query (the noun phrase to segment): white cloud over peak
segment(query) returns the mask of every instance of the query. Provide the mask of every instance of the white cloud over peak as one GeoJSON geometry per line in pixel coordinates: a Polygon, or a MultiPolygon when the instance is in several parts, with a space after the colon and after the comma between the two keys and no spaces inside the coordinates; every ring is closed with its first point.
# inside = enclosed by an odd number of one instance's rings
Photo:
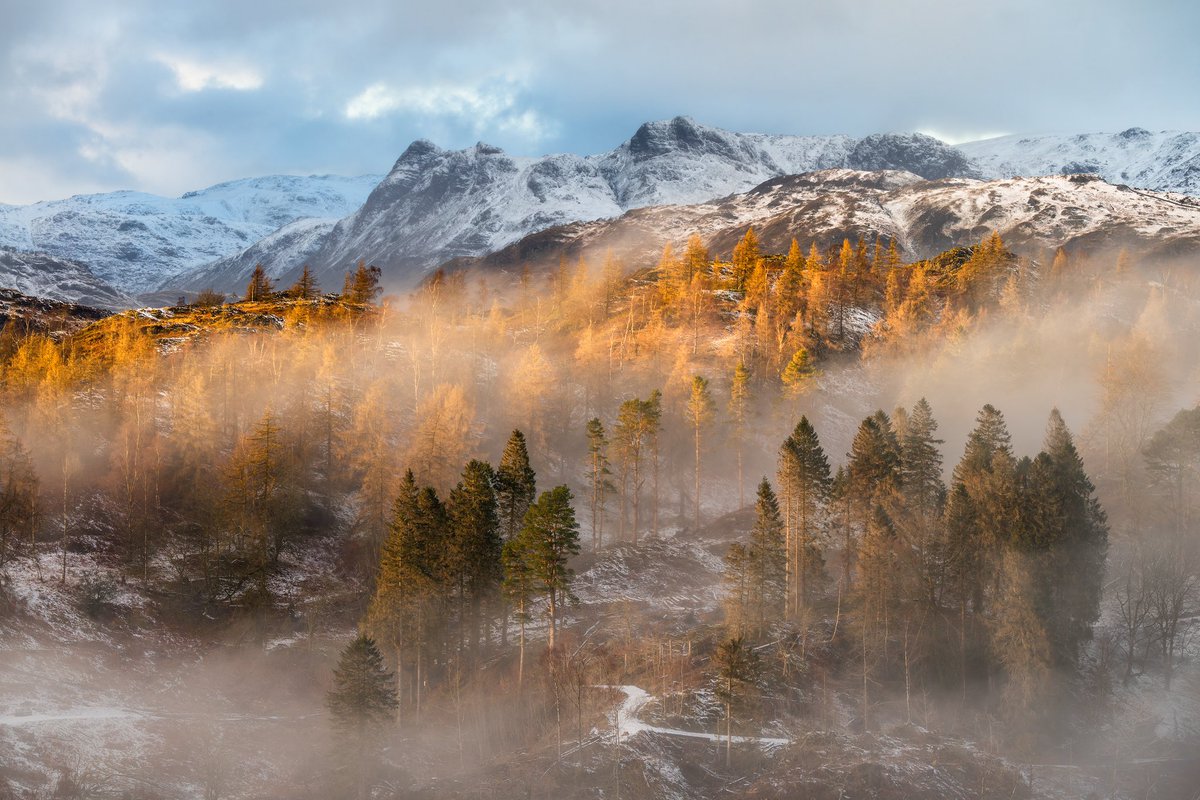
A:
{"type": "Polygon", "coordinates": [[[474,83],[443,83],[400,87],[384,82],[376,82],[351,98],[344,106],[343,113],[346,119],[353,121],[369,121],[396,114],[454,121],[474,130],[478,135],[492,129],[538,141],[550,137],[558,128],[534,109],[520,107],[521,82],[509,77],[474,83]]]}
{"type": "Polygon", "coordinates": [[[196,92],[208,89],[227,89],[241,91],[257,90],[263,86],[264,80],[259,70],[245,64],[229,63],[208,63],[176,56],[160,54],[156,59],[172,71],[179,89],[186,92],[196,92]]]}

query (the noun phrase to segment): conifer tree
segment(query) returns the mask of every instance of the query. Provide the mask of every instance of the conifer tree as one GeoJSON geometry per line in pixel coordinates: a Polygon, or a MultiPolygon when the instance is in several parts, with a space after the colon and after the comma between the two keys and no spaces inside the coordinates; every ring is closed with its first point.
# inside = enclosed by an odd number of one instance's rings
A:
{"type": "Polygon", "coordinates": [[[749,699],[749,695],[756,683],[761,669],[761,661],[754,649],[742,637],[738,636],[722,642],[714,655],[714,663],[718,669],[717,698],[725,705],[726,725],[726,768],[730,766],[731,756],[733,715],[735,709],[746,704],[749,699]]]}
{"type": "Polygon", "coordinates": [[[363,800],[370,795],[369,769],[378,755],[377,730],[392,720],[398,703],[393,677],[385,668],[383,659],[373,639],[365,634],[361,634],[342,650],[334,675],[334,684],[327,696],[327,704],[334,724],[345,739],[344,751],[353,764],[353,780],[356,798],[363,800]]]}
{"type": "Polygon", "coordinates": [[[289,289],[288,293],[297,299],[304,300],[312,300],[317,298],[320,292],[317,280],[309,265],[305,264],[301,274],[294,285],[289,289]]]}
{"type": "Polygon", "coordinates": [[[747,546],[740,542],[733,542],[724,558],[723,581],[725,589],[725,620],[732,636],[744,636],[749,634],[754,618],[752,578],[753,572],[751,557],[747,546]]]}
{"type": "Polygon", "coordinates": [[[754,269],[758,266],[760,259],[759,243],[757,235],[751,225],[733,250],[733,275],[734,289],[738,291],[745,290],[747,282],[754,269]]]}
{"type": "Polygon", "coordinates": [[[787,548],[787,614],[796,616],[806,604],[812,580],[821,573],[823,558],[819,538],[832,485],[829,463],[815,430],[806,417],[802,416],[799,423],[780,448],[778,474],[778,480],[784,505],[784,519],[787,548]]]}
{"type": "Polygon", "coordinates": [[[793,398],[797,398],[806,392],[811,386],[818,372],[813,364],[807,349],[802,347],[796,350],[781,375],[782,382],[793,398]]]}
{"type": "Polygon", "coordinates": [[[789,326],[797,316],[803,314],[806,297],[804,282],[805,259],[797,240],[793,238],[776,287],[776,303],[781,322],[789,326]]]}
{"type": "Polygon", "coordinates": [[[1056,663],[1066,666],[1074,666],[1080,644],[1091,636],[1091,628],[1098,618],[1108,541],[1108,526],[1071,435],[1059,411],[1055,408],[1050,415],[1043,451],[1034,462],[1036,469],[1029,479],[1022,507],[1027,516],[1037,515],[1024,533],[1028,549],[1045,550],[1045,559],[1033,576],[1044,602],[1045,625],[1056,663]]]}
{"type": "Polygon", "coordinates": [[[247,287],[244,297],[245,301],[260,301],[268,299],[273,291],[273,285],[265,270],[261,264],[257,264],[253,272],[247,287]]]}
{"type": "Polygon", "coordinates": [[[22,537],[32,538],[38,512],[38,480],[29,454],[18,438],[12,433],[4,419],[0,416],[0,572],[15,552],[22,537]]]}
{"type": "Polygon", "coordinates": [[[602,545],[606,498],[612,487],[609,477],[611,473],[607,452],[608,442],[602,422],[599,418],[593,418],[587,423],[588,461],[587,475],[590,488],[590,503],[593,552],[598,552],[602,545]]]}
{"type": "Polygon", "coordinates": [[[525,560],[520,571],[527,571],[532,580],[532,587],[537,596],[545,596],[548,606],[547,612],[550,621],[549,648],[554,649],[562,602],[572,599],[570,590],[574,572],[569,566],[569,559],[580,552],[578,528],[572,504],[572,494],[567,486],[559,486],[543,493],[527,512],[520,534],[519,556],[525,560]]]}
{"type": "Polygon", "coordinates": [[[505,541],[502,548],[502,561],[503,571],[502,588],[508,601],[515,610],[514,615],[518,623],[518,644],[519,650],[518,673],[518,686],[523,685],[526,639],[526,625],[530,621],[529,604],[535,599],[537,594],[531,554],[528,547],[529,543],[525,537],[517,536],[505,541]]]}
{"type": "Polygon", "coordinates": [[[714,407],[707,379],[699,375],[694,375],[691,384],[691,390],[686,411],[688,421],[693,429],[694,445],[694,526],[698,529],[700,525],[700,513],[702,446],[702,431],[712,422],[714,407]]]}
{"type": "Polygon", "coordinates": [[[739,510],[745,506],[744,497],[744,454],[745,434],[749,411],[750,389],[750,374],[744,361],[739,360],[731,380],[728,410],[736,460],[739,510]]]}
{"type": "Polygon", "coordinates": [[[526,512],[536,496],[536,474],[530,465],[529,457],[524,434],[519,430],[514,430],[508,439],[495,474],[495,483],[501,530],[505,540],[513,538],[520,530],[526,512]]]}
{"type": "Polygon", "coordinates": [[[383,292],[380,283],[382,275],[380,268],[376,266],[367,266],[364,261],[359,261],[356,268],[353,272],[347,272],[343,286],[342,299],[346,302],[356,304],[368,305],[375,302],[376,298],[383,292]]]}
{"type": "Polygon", "coordinates": [[[782,616],[785,610],[787,587],[787,558],[784,528],[777,499],[768,480],[764,477],[758,486],[755,510],[755,522],[751,531],[749,552],[751,567],[752,602],[755,614],[754,628],[758,636],[763,635],[771,620],[782,616]]]}
{"type": "Polygon", "coordinates": [[[632,541],[636,545],[641,526],[640,521],[641,496],[645,478],[645,462],[648,457],[652,457],[655,483],[654,516],[657,522],[657,469],[658,439],[661,426],[661,393],[656,389],[648,400],[632,398],[623,402],[619,408],[613,441],[618,459],[621,497],[621,533],[625,533],[627,518],[627,507],[632,505],[632,541]]]}
{"type": "Polygon", "coordinates": [[[901,438],[901,482],[906,497],[916,510],[927,515],[936,513],[941,496],[945,491],[942,480],[942,456],[937,446],[944,441],[936,438],[937,423],[933,416],[931,407],[923,397],[914,405],[912,412],[908,417],[901,438]]]}
{"type": "Polygon", "coordinates": [[[502,545],[494,485],[494,472],[488,463],[472,459],[465,467],[460,481],[451,492],[448,505],[453,534],[452,543],[453,572],[460,604],[460,623],[469,625],[470,644],[474,648],[480,637],[482,609],[495,595],[502,577],[501,553],[502,545]]]}

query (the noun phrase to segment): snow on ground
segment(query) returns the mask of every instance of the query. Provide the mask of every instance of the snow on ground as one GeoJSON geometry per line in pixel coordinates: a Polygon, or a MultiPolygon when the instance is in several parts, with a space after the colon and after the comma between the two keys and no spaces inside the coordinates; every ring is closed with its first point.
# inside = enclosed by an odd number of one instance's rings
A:
{"type": "MultiPolygon", "coordinates": [[[[655,697],[639,687],[631,685],[598,687],[621,691],[626,697],[608,718],[623,741],[643,733],[650,733],[668,736],[705,740],[715,742],[724,742],[728,738],[722,734],[688,730],[652,725],[641,720],[641,713],[649,705],[656,701],[655,697]]],[[[737,744],[754,743],[769,748],[788,745],[792,740],[786,738],[733,735],[730,740],[737,744]]]]}

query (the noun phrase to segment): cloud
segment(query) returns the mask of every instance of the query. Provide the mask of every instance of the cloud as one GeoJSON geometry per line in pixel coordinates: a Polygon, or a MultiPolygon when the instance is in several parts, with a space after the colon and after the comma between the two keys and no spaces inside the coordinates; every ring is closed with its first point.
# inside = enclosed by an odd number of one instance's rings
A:
{"type": "Polygon", "coordinates": [[[174,74],[179,89],[186,92],[196,92],[208,89],[227,89],[239,91],[257,90],[263,86],[264,81],[260,72],[250,66],[237,64],[222,64],[204,63],[175,56],[159,54],[155,59],[169,68],[174,74]]]}
{"type": "Polygon", "coordinates": [[[285,172],[384,172],[411,140],[424,137],[454,149],[482,139],[520,155],[538,155],[548,149],[589,154],[616,146],[645,121],[687,114],[710,125],[771,133],[856,135],[922,129],[954,141],[995,132],[1118,131],[1132,126],[1200,130],[1200,99],[1193,77],[1200,69],[1200,51],[1188,37],[1200,24],[1200,4],[1162,0],[1136,5],[1118,0],[1014,0],[1002,7],[939,0],[847,0],[833,4],[818,0],[692,1],[584,0],[564,5],[546,0],[447,0],[434,4],[398,4],[391,0],[207,0],[163,4],[147,0],[42,0],[6,8],[0,41],[0,153],[13,180],[0,181],[0,202],[77,190],[129,188],[177,193],[229,178],[285,172]]]}
{"type": "Polygon", "coordinates": [[[945,129],[930,127],[920,127],[916,132],[930,136],[951,145],[955,145],[1009,135],[1009,132],[1001,131],[987,131],[969,130],[949,128],[945,129]]]}
{"type": "Polygon", "coordinates": [[[343,108],[344,118],[353,121],[371,121],[394,114],[410,115],[421,118],[439,118],[454,121],[480,134],[493,130],[515,135],[531,141],[541,141],[553,135],[558,127],[533,108],[521,108],[519,101],[521,81],[506,77],[475,84],[441,84],[399,87],[383,82],[374,83],[350,99],[343,108]]]}

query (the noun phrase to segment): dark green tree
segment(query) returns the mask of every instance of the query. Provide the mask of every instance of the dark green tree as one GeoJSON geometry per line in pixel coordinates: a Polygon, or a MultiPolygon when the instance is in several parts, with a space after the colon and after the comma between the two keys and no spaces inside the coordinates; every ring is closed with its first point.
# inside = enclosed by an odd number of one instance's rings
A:
{"type": "Polygon", "coordinates": [[[569,566],[569,559],[580,552],[578,526],[572,504],[572,495],[568,486],[559,486],[543,493],[527,512],[519,537],[522,541],[521,553],[526,560],[525,566],[532,575],[534,588],[537,594],[546,598],[550,623],[548,644],[551,651],[555,647],[558,622],[563,602],[571,599],[570,588],[574,573],[569,566]]]}
{"type": "Polygon", "coordinates": [[[944,442],[936,437],[937,425],[928,402],[922,397],[914,406],[907,419],[901,441],[901,482],[905,496],[912,507],[920,513],[927,516],[937,513],[945,491],[942,479],[942,456],[938,446],[944,442]]]}
{"type": "Polygon", "coordinates": [[[788,587],[788,615],[795,616],[806,604],[812,581],[820,575],[823,567],[823,553],[820,538],[832,485],[829,463],[815,430],[805,415],[779,449],[778,483],[784,510],[784,521],[787,543],[788,587]]]}
{"type": "Polygon", "coordinates": [[[519,430],[514,430],[508,440],[495,473],[495,490],[498,506],[500,524],[503,538],[507,541],[515,536],[522,526],[525,514],[536,496],[536,474],[530,465],[525,435],[519,430]]]}
{"type": "Polygon", "coordinates": [[[38,480],[29,454],[20,441],[10,430],[4,420],[0,417],[0,569],[1,571],[17,549],[22,537],[33,539],[38,511],[38,480]]]}
{"type": "Polygon", "coordinates": [[[588,421],[586,429],[587,437],[587,475],[590,491],[590,503],[593,551],[598,552],[602,545],[606,498],[613,487],[609,478],[611,474],[607,452],[609,443],[602,422],[598,417],[588,421]]]}
{"type": "Polygon", "coordinates": [[[471,460],[465,467],[460,481],[450,494],[448,505],[452,532],[450,556],[453,562],[451,570],[459,603],[460,626],[465,627],[472,649],[480,640],[483,608],[496,597],[502,575],[501,553],[502,545],[494,485],[494,473],[490,465],[480,460],[471,460]]]}
{"type": "Polygon", "coordinates": [[[755,523],[751,531],[749,552],[751,566],[752,600],[755,613],[754,626],[757,635],[763,635],[772,620],[784,616],[787,591],[787,556],[784,526],[776,497],[768,480],[764,477],[759,485],[757,492],[755,523]]]}
{"type": "Polygon", "coordinates": [[[326,703],[335,726],[343,738],[343,750],[352,765],[355,797],[364,800],[370,795],[370,769],[378,757],[378,731],[393,720],[398,703],[393,675],[386,670],[383,659],[373,639],[365,634],[361,634],[342,650],[334,675],[333,687],[328,693],[326,703]]]}

